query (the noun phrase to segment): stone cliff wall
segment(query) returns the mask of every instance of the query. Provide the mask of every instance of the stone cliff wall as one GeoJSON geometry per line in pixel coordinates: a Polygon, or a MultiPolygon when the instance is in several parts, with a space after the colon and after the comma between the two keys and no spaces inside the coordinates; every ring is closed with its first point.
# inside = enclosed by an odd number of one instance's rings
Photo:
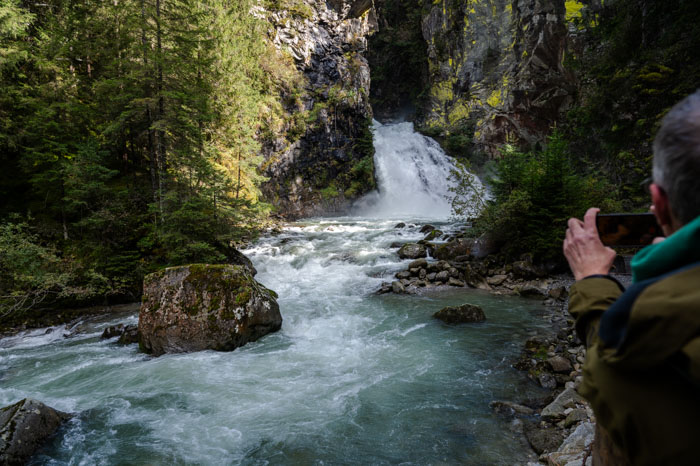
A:
{"type": "Polygon", "coordinates": [[[423,34],[428,46],[429,68],[428,97],[422,124],[428,129],[447,137],[452,132],[466,133],[472,138],[475,149],[493,156],[498,153],[498,147],[507,142],[531,146],[541,140],[573,102],[576,83],[573,75],[564,68],[563,61],[567,45],[568,23],[572,9],[580,3],[561,0],[440,0],[434,3],[422,23],[423,34]]]}
{"type": "Polygon", "coordinates": [[[264,142],[264,175],[270,179],[261,186],[265,197],[288,219],[338,212],[349,205],[350,201],[374,188],[373,147],[370,129],[372,110],[369,103],[370,71],[364,55],[367,45],[367,38],[377,26],[370,0],[315,0],[299,1],[289,0],[285,2],[270,2],[255,13],[270,22],[270,36],[274,46],[292,57],[301,82],[295,96],[282,96],[290,119],[273,136],[264,142]]]}

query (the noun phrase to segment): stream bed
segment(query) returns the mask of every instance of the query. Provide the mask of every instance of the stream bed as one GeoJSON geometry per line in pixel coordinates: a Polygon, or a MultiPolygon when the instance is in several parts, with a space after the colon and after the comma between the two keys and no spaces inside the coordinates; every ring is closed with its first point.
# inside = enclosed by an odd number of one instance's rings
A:
{"type": "Polygon", "coordinates": [[[74,334],[66,328],[43,329],[0,341],[0,406],[30,396],[58,409],[77,414],[42,453],[34,458],[34,464],[515,464],[524,461],[528,450],[517,433],[487,405],[494,399],[517,399],[540,395],[541,391],[510,366],[526,338],[545,325],[543,308],[538,301],[492,295],[477,290],[449,289],[416,295],[373,295],[381,282],[406,266],[388,246],[393,242],[419,239],[418,228],[393,229],[395,222],[350,218],[317,220],[288,226],[281,235],[264,238],[247,251],[259,272],[256,279],[278,292],[284,323],[281,331],[229,353],[209,351],[152,358],[139,353],[136,345],[123,347],[98,338],[106,325],[138,321],[134,311],[107,319],[86,320],[74,334]],[[440,307],[468,302],[483,306],[488,319],[485,323],[449,326],[431,317],[440,307]]]}
{"type": "Polygon", "coordinates": [[[0,407],[29,396],[74,416],[33,460],[31,464],[70,465],[190,465],[426,464],[509,465],[526,463],[534,455],[510,422],[489,409],[490,400],[520,400],[543,395],[542,391],[511,366],[527,337],[541,332],[550,323],[540,302],[464,288],[427,290],[418,295],[375,294],[383,281],[389,281],[410,262],[399,258],[391,243],[422,240],[420,229],[427,221],[449,234],[459,227],[449,222],[449,175],[453,166],[435,141],[414,132],[412,124],[375,125],[375,165],[379,189],[357,204],[352,217],[312,219],[287,225],[281,234],[263,237],[246,251],[258,271],[256,279],[279,294],[279,305],[284,321],[281,330],[229,353],[209,351],[152,358],[138,352],[137,345],[121,346],[99,337],[106,326],[137,321],[138,304],[104,318],[91,318],[73,326],[35,330],[0,340],[0,407]],[[484,323],[449,326],[431,317],[441,307],[466,303],[483,306],[487,319],[484,323]]]}

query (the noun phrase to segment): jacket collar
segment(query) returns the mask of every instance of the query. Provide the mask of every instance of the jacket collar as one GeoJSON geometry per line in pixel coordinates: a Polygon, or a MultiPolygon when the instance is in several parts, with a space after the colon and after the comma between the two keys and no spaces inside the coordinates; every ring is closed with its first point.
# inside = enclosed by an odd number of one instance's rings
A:
{"type": "Polygon", "coordinates": [[[660,276],[692,263],[700,261],[700,216],[685,225],[662,242],[645,247],[632,258],[631,265],[633,282],[636,283],[660,276]]]}

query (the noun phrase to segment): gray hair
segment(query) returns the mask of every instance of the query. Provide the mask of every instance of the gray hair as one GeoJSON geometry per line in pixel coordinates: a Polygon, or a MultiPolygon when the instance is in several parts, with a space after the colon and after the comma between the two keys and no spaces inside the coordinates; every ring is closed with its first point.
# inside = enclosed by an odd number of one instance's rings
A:
{"type": "Polygon", "coordinates": [[[684,225],[690,222],[700,215],[700,89],[674,106],[664,118],[654,141],[653,150],[653,177],[654,183],[660,186],[668,196],[672,212],[679,222],[684,225]]]}

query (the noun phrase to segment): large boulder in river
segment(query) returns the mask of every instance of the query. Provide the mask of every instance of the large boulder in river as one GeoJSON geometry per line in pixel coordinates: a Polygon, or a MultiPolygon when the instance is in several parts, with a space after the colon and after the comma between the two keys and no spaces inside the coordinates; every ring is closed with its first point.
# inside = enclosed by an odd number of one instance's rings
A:
{"type": "Polygon", "coordinates": [[[421,244],[413,243],[407,243],[400,248],[398,252],[399,257],[403,259],[411,259],[424,258],[427,256],[427,252],[425,246],[421,244]]]}
{"type": "Polygon", "coordinates": [[[435,313],[433,317],[434,317],[450,324],[480,322],[484,321],[486,317],[482,308],[476,305],[469,304],[465,304],[457,307],[446,307],[435,313]]]}
{"type": "Polygon", "coordinates": [[[207,349],[229,351],[281,328],[282,320],[274,291],[268,289],[254,280],[251,272],[246,266],[195,264],[168,268],[145,277],[143,299],[139,317],[139,343],[143,351],[156,355],[168,353],[200,351],[207,349]]]}
{"type": "Polygon", "coordinates": [[[25,464],[36,451],[53,435],[63,422],[69,418],[68,414],[57,411],[36,400],[24,399],[12,405],[0,409],[0,464],[5,465],[25,464]]]}

